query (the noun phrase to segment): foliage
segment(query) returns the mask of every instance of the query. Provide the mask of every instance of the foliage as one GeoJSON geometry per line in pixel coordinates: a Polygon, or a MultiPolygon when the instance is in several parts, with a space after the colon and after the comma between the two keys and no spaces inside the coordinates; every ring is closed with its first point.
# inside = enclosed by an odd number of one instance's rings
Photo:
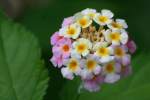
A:
{"type": "Polygon", "coordinates": [[[18,24],[14,24],[13,22],[9,21],[0,13],[0,100],[42,100],[44,95],[45,95],[45,91],[47,87],[48,77],[48,73],[41,59],[41,55],[40,50],[37,39],[33,35],[32,33],[28,31],[23,27],[18,24]]]}

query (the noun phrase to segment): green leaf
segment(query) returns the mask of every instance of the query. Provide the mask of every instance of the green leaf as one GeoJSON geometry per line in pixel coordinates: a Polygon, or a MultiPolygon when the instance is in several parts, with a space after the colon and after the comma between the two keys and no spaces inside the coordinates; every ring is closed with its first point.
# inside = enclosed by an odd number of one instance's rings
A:
{"type": "Polygon", "coordinates": [[[146,85],[143,85],[139,87],[128,91],[120,95],[116,100],[150,100],[150,95],[149,97],[150,89],[150,84],[146,85]]]}
{"type": "Polygon", "coordinates": [[[40,60],[41,57],[40,50],[37,39],[28,31],[19,25],[17,24],[13,24],[12,22],[4,20],[0,18],[0,67],[0,100],[42,100],[43,96],[45,95],[45,91],[47,87],[48,79],[48,73],[45,67],[44,66],[43,61],[40,60]]]}
{"type": "Polygon", "coordinates": [[[75,78],[75,79],[71,81],[67,81],[66,84],[65,83],[60,93],[60,99],[63,100],[76,100],[78,97],[78,91],[80,84],[80,79],[79,78],[75,78]]]}

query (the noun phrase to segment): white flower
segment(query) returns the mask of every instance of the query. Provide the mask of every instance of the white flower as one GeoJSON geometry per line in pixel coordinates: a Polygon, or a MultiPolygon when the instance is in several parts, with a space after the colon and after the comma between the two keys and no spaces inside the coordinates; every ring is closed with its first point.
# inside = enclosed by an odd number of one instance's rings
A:
{"type": "Polygon", "coordinates": [[[96,14],[95,18],[94,16],[94,21],[100,25],[103,25],[101,26],[108,24],[109,24],[113,21],[112,20],[111,18],[115,15],[109,10],[105,10],[105,9],[101,11],[101,13],[96,14]]]}
{"type": "Polygon", "coordinates": [[[112,30],[112,31],[108,29],[109,30],[107,30],[104,32],[103,33],[105,37],[105,39],[107,42],[111,42],[113,46],[114,45],[120,45],[120,43],[125,44],[127,43],[128,39],[128,35],[126,31],[124,30],[112,30]]]}
{"type": "Polygon", "coordinates": [[[124,29],[128,28],[128,26],[125,20],[121,19],[116,19],[116,21],[111,21],[113,22],[109,24],[108,27],[113,30],[117,30],[124,29]]]}
{"type": "Polygon", "coordinates": [[[108,48],[106,44],[107,43],[101,43],[97,46],[96,44],[95,51],[96,49],[95,55],[99,57],[100,58],[100,62],[103,63],[109,62],[110,61],[114,59],[113,55],[112,57],[113,52],[113,48],[109,46],[108,48]]]}
{"type": "Polygon", "coordinates": [[[74,78],[74,73],[76,75],[80,75],[81,70],[80,65],[80,60],[75,58],[72,58],[64,62],[64,65],[66,66],[68,66],[63,68],[62,67],[61,72],[63,76],[64,77],[71,80],[74,78]]]}
{"type": "Polygon", "coordinates": [[[79,37],[77,36],[79,36],[81,31],[81,27],[77,24],[71,24],[73,25],[62,27],[64,28],[61,28],[59,32],[60,36],[62,36],[75,39],[79,37]]]}
{"type": "Polygon", "coordinates": [[[89,40],[84,38],[81,38],[77,40],[78,41],[73,42],[73,46],[74,50],[72,50],[73,54],[75,54],[85,56],[89,54],[89,50],[92,48],[92,44],[89,40]]]}
{"type": "Polygon", "coordinates": [[[97,10],[88,8],[84,10],[81,12],[83,15],[86,15],[93,19],[94,18],[96,14],[96,11],[97,10]]]}
{"type": "Polygon", "coordinates": [[[110,63],[105,64],[103,68],[103,73],[105,76],[104,82],[109,83],[113,83],[119,80],[120,79],[120,75],[119,74],[121,71],[121,65],[118,63],[112,62],[108,62],[110,63]]]}
{"type": "Polygon", "coordinates": [[[86,58],[86,59],[81,60],[81,63],[83,64],[81,64],[83,68],[81,75],[82,78],[85,79],[89,79],[93,78],[93,76],[100,74],[101,70],[101,66],[100,66],[98,61],[94,55],[88,55],[86,58]]]}
{"type": "Polygon", "coordinates": [[[86,28],[90,26],[92,23],[92,21],[90,17],[88,16],[84,16],[80,18],[77,20],[77,22],[82,28],[86,28]]]}

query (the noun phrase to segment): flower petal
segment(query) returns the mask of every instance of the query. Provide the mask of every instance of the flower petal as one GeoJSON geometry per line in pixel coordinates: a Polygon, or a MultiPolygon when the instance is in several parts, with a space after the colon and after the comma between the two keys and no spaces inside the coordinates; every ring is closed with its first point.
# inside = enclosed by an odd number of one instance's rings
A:
{"type": "Polygon", "coordinates": [[[113,60],[114,58],[114,56],[108,56],[100,58],[100,62],[103,63],[105,63],[113,60]]]}
{"type": "Polygon", "coordinates": [[[130,64],[131,60],[131,56],[128,54],[126,55],[122,58],[122,64],[125,66],[130,64]]]}
{"type": "Polygon", "coordinates": [[[126,44],[128,40],[128,35],[126,31],[124,30],[122,30],[121,38],[121,42],[122,44],[126,44]]]}
{"type": "MultiPolygon", "coordinates": [[[[95,92],[100,90],[100,85],[98,83],[89,81],[84,81],[83,83],[83,87],[90,92],[95,92]]],[[[93,81],[94,81],[94,80],[93,79],[93,81]]]]}
{"type": "Polygon", "coordinates": [[[85,69],[83,70],[82,70],[81,74],[81,78],[85,80],[86,79],[92,79],[93,78],[93,74],[92,73],[85,69]]]}
{"type": "Polygon", "coordinates": [[[102,70],[101,66],[96,66],[94,70],[94,74],[96,75],[100,74],[101,70],[102,70]]]}
{"type": "Polygon", "coordinates": [[[62,28],[63,27],[67,26],[73,23],[73,17],[67,17],[69,18],[65,18],[62,24],[62,28]]]}
{"type": "Polygon", "coordinates": [[[111,18],[115,15],[109,10],[105,9],[104,8],[101,12],[103,16],[108,16],[106,17],[111,18]]]}
{"type": "Polygon", "coordinates": [[[122,25],[124,29],[125,27],[125,29],[128,28],[128,26],[125,20],[123,19],[116,19],[116,22],[122,25]]]}
{"type": "Polygon", "coordinates": [[[131,41],[128,41],[127,46],[131,54],[132,53],[133,54],[136,50],[137,47],[136,46],[135,42],[133,40],[129,40],[131,41]]]}
{"type": "Polygon", "coordinates": [[[104,80],[104,82],[109,83],[114,83],[120,79],[120,75],[116,74],[110,74],[106,75],[106,76],[104,80]]]}
{"type": "Polygon", "coordinates": [[[120,63],[116,63],[115,66],[115,71],[116,73],[120,73],[121,71],[121,67],[120,63]]]}
{"type": "Polygon", "coordinates": [[[67,68],[63,68],[62,67],[61,72],[63,76],[64,77],[71,80],[74,78],[73,73],[67,68]]]}

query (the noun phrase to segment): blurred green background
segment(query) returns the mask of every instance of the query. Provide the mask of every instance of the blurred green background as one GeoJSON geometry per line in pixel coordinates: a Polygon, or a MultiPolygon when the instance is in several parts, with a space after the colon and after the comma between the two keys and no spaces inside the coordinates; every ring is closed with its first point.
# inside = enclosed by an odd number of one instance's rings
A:
{"type": "Polygon", "coordinates": [[[42,50],[42,56],[44,60],[49,71],[50,80],[49,82],[49,86],[47,90],[47,94],[45,95],[44,100],[76,100],[78,94],[77,93],[78,84],[79,84],[78,80],[72,81],[68,81],[62,78],[60,72],[57,68],[53,68],[52,64],[49,62],[49,58],[53,55],[51,55],[50,37],[55,31],[58,31],[64,18],[73,15],[73,14],[86,8],[95,8],[98,12],[102,9],[110,9],[115,14],[115,18],[122,18],[126,20],[128,24],[129,28],[128,27],[129,36],[136,42],[138,49],[135,55],[133,55],[133,75],[129,77],[124,79],[113,85],[106,85],[102,86],[102,91],[97,93],[89,93],[87,92],[81,93],[78,99],[81,100],[116,100],[114,99],[121,100],[150,100],[150,96],[148,96],[150,93],[150,79],[149,75],[150,71],[150,64],[148,64],[150,59],[149,51],[150,49],[150,11],[150,0],[55,0],[43,1],[38,0],[38,4],[35,0],[28,1],[30,0],[23,0],[27,3],[20,3],[21,6],[17,7],[17,11],[8,8],[7,3],[2,2],[1,4],[3,9],[7,14],[10,18],[26,27],[26,29],[31,30],[38,39],[40,43],[42,50]]]}

